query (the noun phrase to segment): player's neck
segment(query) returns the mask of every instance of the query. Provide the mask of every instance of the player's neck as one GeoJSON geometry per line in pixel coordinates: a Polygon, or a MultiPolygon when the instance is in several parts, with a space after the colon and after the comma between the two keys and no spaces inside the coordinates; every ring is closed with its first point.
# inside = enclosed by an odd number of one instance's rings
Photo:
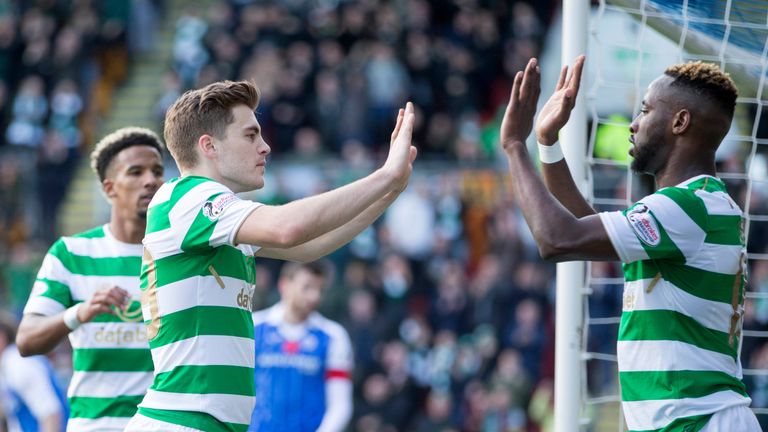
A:
{"type": "Polygon", "coordinates": [[[231,190],[236,193],[241,192],[237,185],[231,183],[221,176],[215,166],[199,163],[198,165],[192,168],[180,169],[180,177],[197,176],[208,178],[222,184],[231,190]]]}
{"type": "Polygon", "coordinates": [[[112,216],[109,223],[110,230],[114,238],[121,242],[133,244],[140,244],[145,235],[146,225],[146,220],[142,220],[138,218],[126,218],[118,216],[113,208],[112,216]]]}
{"type": "Polygon", "coordinates": [[[700,159],[691,159],[687,161],[680,160],[678,161],[673,160],[666,166],[656,174],[656,182],[659,189],[661,188],[675,186],[691,178],[701,175],[707,175],[716,176],[716,172],[714,160],[709,161],[704,161],[700,159]]]}
{"type": "Polygon", "coordinates": [[[291,309],[289,306],[284,309],[284,314],[283,318],[286,323],[293,324],[300,324],[304,322],[307,318],[307,317],[300,313],[291,309]]]}

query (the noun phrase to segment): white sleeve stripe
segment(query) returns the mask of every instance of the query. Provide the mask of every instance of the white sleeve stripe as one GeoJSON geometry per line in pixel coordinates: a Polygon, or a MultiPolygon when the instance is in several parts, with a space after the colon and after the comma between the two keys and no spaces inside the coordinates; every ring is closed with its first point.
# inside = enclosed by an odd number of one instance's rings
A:
{"type": "Polygon", "coordinates": [[[334,432],[344,430],[352,416],[353,410],[353,404],[352,400],[353,392],[353,386],[351,382],[346,380],[334,380],[330,381],[326,381],[325,390],[327,405],[326,410],[321,423],[316,432],[334,432]]]}
{"type": "Polygon", "coordinates": [[[337,323],[318,315],[314,315],[312,324],[318,327],[328,335],[330,339],[330,344],[327,352],[326,369],[334,371],[352,371],[354,363],[350,338],[345,329],[337,323]]]}
{"type": "MultiPolygon", "coordinates": [[[[252,205],[249,210],[244,210],[242,214],[241,219],[236,222],[233,229],[230,233],[227,243],[231,245],[235,245],[235,238],[242,225],[251,213],[256,209],[262,206],[264,204],[250,201],[245,201],[252,205]]],[[[248,245],[251,246],[256,246],[253,249],[253,253],[256,253],[261,247],[257,245],[248,245]]]]}
{"type": "Polygon", "coordinates": [[[45,257],[38,272],[37,279],[45,279],[55,281],[67,285],[70,278],[71,278],[72,274],[63,264],[59,258],[54,255],[49,253],[45,257]]]}
{"type": "Polygon", "coordinates": [[[694,256],[701,246],[707,233],[699,227],[676,201],[662,194],[652,194],[639,201],[648,206],[653,215],[675,245],[687,259],[694,256]]]}
{"type": "Polygon", "coordinates": [[[65,306],[57,301],[45,296],[36,296],[34,297],[30,297],[23,311],[24,314],[38,314],[46,316],[52,316],[62,312],[65,310],[65,306]]]}
{"type": "Polygon", "coordinates": [[[646,259],[648,258],[647,254],[634,233],[629,226],[625,216],[619,211],[614,212],[603,212],[599,213],[600,218],[605,228],[609,238],[617,254],[622,262],[626,263],[646,259]]]}
{"type": "Polygon", "coordinates": [[[244,222],[252,212],[263,204],[247,200],[241,200],[231,206],[227,211],[239,213],[239,216],[231,226],[231,227],[226,224],[217,224],[211,237],[213,239],[225,234],[226,230],[229,230],[225,239],[226,244],[235,245],[235,238],[237,233],[244,222]]]}

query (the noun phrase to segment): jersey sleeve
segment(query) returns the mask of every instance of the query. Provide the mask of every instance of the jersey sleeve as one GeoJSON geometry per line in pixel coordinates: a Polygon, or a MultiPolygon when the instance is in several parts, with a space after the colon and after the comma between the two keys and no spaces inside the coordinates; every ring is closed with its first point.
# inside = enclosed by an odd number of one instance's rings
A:
{"type": "Polygon", "coordinates": [[[241,199],[224,186],[215,182],[205,182],[190,190],[171,211],[170,222],[174,236],[181,241],[181,250],[188,252],[202,251],[224,245],[235,245],[235,235],[247,216],[262,204],[247,200],[241,199]]]}
{"type": "Polygon", "coordinates": [[[679,188],[665,188],[645,197],[624,211],[603,212],[599,215],[609,237],[621,261],[627,263],[643,260],[671,260],[683,263],[701,248],[706,236],[707,214],[703,202],[691,191],[679,188]]]}
{"type": "Polygon", "coordinates": [[[70,254],[63,240],[59,239],[50,248],[43,261],[33,286],[30,296],[24,309],[24,313],[33,313],[47,316],[56,315],[74,304],[72,298],[70,287],[72,276],[65,263],[69,262],[68,258],[70,254]]]}
{"type": "Polygon", "coordinates": [[[347,332],[335,322],[330,331],[331,338],[327,354],[326,369],[326,379],[337,378],[341,378],[350,379],[353,366],[353,356],[350,338],[347,332]]]}

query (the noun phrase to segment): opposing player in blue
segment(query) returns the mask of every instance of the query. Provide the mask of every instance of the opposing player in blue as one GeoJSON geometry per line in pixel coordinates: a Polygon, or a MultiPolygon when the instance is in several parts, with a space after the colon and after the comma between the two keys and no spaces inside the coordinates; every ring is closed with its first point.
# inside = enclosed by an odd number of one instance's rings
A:
{"type": "Polygon", "coordinates": [[[350,339],[346,331],[337,323],[327,319],[316,312],[327,279],[325,267],[321,262],[304,263],[287,263],[283,266],[278,283],[282,300],[274,306],[253,314],[256,358],[255,369],[256,405],[253,413],[249,431],[267,432],[272,431],[307,431],[338,432],[345,428],[352,414],[352,393],[351,372],[353,364],[350,339]]]}
{"type": "Polygon", "coordinates": [[[68,414],[65,391],[58,383],[50,363],[46,357],[41,355],[22,358],[15,344],[16,326],[12,318],[0,314],[0,406],[5,417],[8,432],[61,432],[65,430],[68,414]]]}

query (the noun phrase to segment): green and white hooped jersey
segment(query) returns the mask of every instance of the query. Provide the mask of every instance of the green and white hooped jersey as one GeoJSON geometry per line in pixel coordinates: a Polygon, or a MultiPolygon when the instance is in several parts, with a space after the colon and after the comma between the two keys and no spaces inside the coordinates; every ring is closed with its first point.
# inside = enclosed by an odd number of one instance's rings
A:
{"type": "Polygon", "coordinates": [[[601,219],[617,253],[624,264],[625,284],[617,351],[623,409],[630,431],[681,431],[704,424],[713,413],[730,407],[751,404],[741,379],[740,349],[745,283],[746,252],[742,226],[742,211],[726,192],[724,182],[714,177],[701,175],[673,187],[663,188],[641,200],[625,211],[600,213],[601,219]]]}
{"type": "Polygon", "coordinates": [[[49,316],[58,314],[73,305],[87,300],[98,290],[115,285],[129,292],[132,298],[126,310],[117,310],[115,315],[103,314],[69,334],[69,339],[73,348],[73,375],[67,392],[71,410],[67,431],[99,431],[122,430],[136,411],[137,406],[151,383],[153,367],[148,347],[146,330],[142,321],[140,300],[139,275],[141,263],[142,245],[123,243],[112,237],[108,224],[70,237],[62,237],[53,244],[44,259],[24,312],[49,316]]]}
{"type": "Polygon", "coordinates": [[[142,307],[155,369],[154,381],[139,407],[139,413],[149,418],[205,431],[243,431],[247,429],[255,402],[254,375],[254,337],[251,313],[251,301],[255,279],[254,246],[234,245],[236,232],[247,216],[260,204],[238,198],[225,186],[208,178],[189,176],[170,180],[157,191],[149,207],[141,274],[142,307]]]}

